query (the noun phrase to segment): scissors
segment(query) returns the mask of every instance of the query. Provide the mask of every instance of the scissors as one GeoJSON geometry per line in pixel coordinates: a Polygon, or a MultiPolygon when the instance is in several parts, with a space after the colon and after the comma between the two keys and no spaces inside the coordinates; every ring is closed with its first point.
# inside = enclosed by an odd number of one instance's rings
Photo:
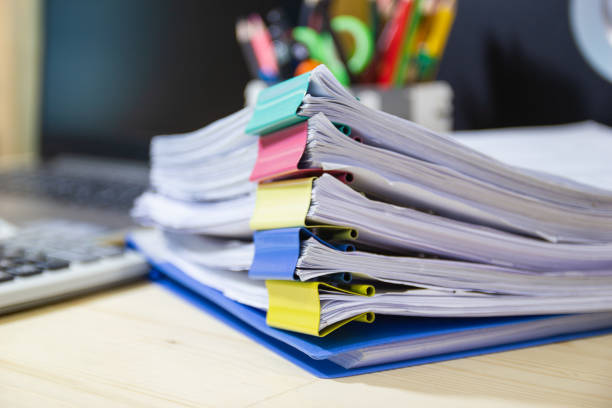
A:
{"type": "Polygon", "coordinates": [[[374,52],[374,43],[371,31],[368,26],[359,19],[353,16],[347,15],[342,15],[332,19],[330,25],[332,30],[336,33],[345,32],[352,36],[355,46],[353,53],[348,59],[345,67],[339,56],[339,51],[336,46],[333,35],[330,31],[317,31],[311,27],[301,26],[294,28],[293,32],[293,36],[296,41],[305,45],[309,52],[310,57],[325,64],[339,81],[347,87],[350,83],[350,74],[358,75],[367,67],[371,60],[374,52]]]}

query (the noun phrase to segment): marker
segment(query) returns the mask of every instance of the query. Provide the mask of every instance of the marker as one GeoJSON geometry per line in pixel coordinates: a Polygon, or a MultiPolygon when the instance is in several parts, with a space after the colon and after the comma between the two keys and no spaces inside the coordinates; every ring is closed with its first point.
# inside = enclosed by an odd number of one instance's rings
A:
{"type": "Polygon", "coordinates": [[[260,73],[260,77],[268,83],[273,83],[278,81],[279,71],[274,48],[270,35],[265,24],[259,15],[255,14],[251,14],[248,19],[251,29],[251,44],[256,58],[258,62],[260,73]]]}

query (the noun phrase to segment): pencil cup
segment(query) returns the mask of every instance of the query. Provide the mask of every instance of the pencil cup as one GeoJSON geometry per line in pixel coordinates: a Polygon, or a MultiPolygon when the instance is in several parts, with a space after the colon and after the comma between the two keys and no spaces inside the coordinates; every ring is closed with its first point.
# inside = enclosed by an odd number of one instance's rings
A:
{"type": "Polygon", "coordinates": [[[369,85],[358,85],[351,87],[351,91],[364,105],[410,120],[435,131],[442,132],[450,132],[453,127],[453,94],[451,86],[445,81],[433,81],[414,84],[401,88],[382,89],[378,87],[369,85]]]}

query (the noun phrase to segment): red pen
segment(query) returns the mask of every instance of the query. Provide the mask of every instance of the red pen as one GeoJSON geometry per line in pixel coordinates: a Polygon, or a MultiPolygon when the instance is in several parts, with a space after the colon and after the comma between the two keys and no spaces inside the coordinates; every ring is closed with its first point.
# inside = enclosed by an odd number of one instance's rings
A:
{"type": "Polygon", "coordinates": [[[414,3],[414,0],[402,0],[397,4],[394,18],[388,23],[389,27],[385,28],[382,40],[383,55],[380,61],[380,67],[378,79],[378,83],[386,87],[391,86],[393,82],[394,74],[398,64],[398,60],[401,53],[401,48],[405,33],[411,14],[414,3]]]}
{"type": "Polygon", "coordinates": [[[279,70],[274,47],[271,37],[265,24],[260,16],[256,14],[249,15],[248,21],[251,26],[252,30],[251,42],[254,53],[259,65],[261,78],[269,82],[275,82],[278,80],[279,70]]]}

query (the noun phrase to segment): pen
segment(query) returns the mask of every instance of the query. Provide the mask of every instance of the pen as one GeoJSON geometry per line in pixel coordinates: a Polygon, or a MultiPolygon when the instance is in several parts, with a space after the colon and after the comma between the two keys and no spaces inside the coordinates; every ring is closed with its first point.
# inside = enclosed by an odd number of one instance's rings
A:
{"type": "Polygon", "coordinates": [[[274,48],[270,35],[263,21],[260,16],[256,14],[249,15],[248,21],[252,30],[251,37],[251,42],[254,53],[259,65],[260,77],[265,81],[272,84],[278,80],[279,71],[274,48]]]}
{"type": "Polygon", "coordinates": [[[427,56],[433,60],[424,71],[423,76],[431,78],[441,58],[452,27],[455,15],[455,10],[456,4],[454,0],[442,0],[433,18],[431,29],[425,43],[424,49],[427,56]]]}
{"type": "Polygon", "coordinates": [[[371,32],[372,40],[375,43],[378,36],[379,24],[378,12],[377,7],[376,0],[369,0],[369,24],[371,32]]]}
{"type": "Polygon", "coordinates": [[[405,29],[404,38],[402,42],[401,50],[398,59],[396,70],[394,72],[394,84],[399,87],[403,86],[409,70],[413,53],[412,51],[415,46],[415,40],[416,34],[421,18],[421,0],[413,0],[413,5],[411,15],[409,19],[407,19],[407,28],[405,29]]]}
{"type": "Polygon", "coordinates": [[[429,35],[435,13],[437,9],[439,0],[421,0],[420,16],[416,31],[409,47],[406,51],[407,53],[405,62],[407,65],[398,78],[399,85],[403,85],[407,82],[417,81],[423,79],[422,75],[423,69],[429,66],[431,60],[424,51],[424,45],[429,35]]]}
{"type": "Polygon", "coordinates": [[[241,18],[236,22],[236,37],[239,43],[244,58],[247,63],[247,67],[252,78],[259,78],[259,69],[257,61],[253,50],[250,42],[248,22],[245,19],[241,18]]]}
{"type": "Polygon", "coordinates": [[[392,85],[395,72],[400,54],[405,32],[416,0],[400,0],[397,6],[392,20],[388,23],[389,27],[386,26],[382,45],[384,49],[380,63],[380,71],[378,79],[378,83],[387,87],[392,85]]]}
{"type": "Polygon", "coordinates": [[[291,77],[295,68],[292,52],[293,40],[291,34],[290,24],[287,20],[285,13],[280,8],[276,8],[267,13],[267,20],[269,24],[268,29],[271,38],[273,42],[276,57],[280,73],[281,79],[287,79],[291,77]]]}

